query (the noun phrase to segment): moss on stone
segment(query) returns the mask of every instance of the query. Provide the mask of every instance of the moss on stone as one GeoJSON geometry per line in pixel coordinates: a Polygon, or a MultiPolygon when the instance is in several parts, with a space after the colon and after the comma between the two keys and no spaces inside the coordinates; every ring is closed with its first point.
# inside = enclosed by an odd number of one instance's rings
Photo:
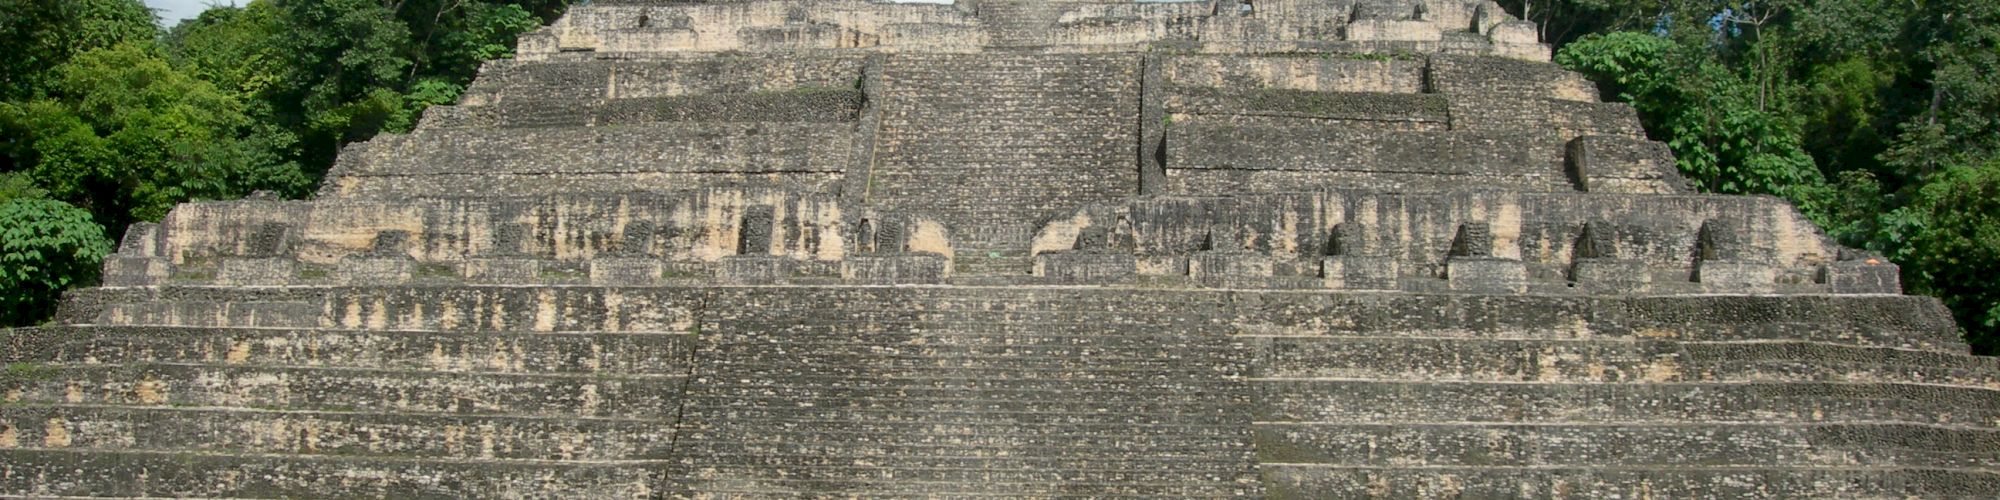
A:
{"type": "Polygon", "coordinates": [[[10,380],[46,380],[54,377],[56,371],[43,363],[29,362],[14,362],[6,364],[4,372],[6,378],[10,380]]]}

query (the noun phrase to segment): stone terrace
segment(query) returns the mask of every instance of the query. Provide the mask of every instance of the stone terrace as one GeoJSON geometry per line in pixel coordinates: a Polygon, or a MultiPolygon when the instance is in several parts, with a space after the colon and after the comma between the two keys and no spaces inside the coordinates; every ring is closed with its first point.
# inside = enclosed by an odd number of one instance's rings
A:
{"type": "Polygon", "coordinates": [[[415,131],[349,146],[315,200],[196,202],[129,230],[100,287],[72,293],[54,324],[0,334],[0,497],[938,498],[1233,497],[1300,498],[1995,498],[2000,486],[2000,365],[1970,354],[1938,301],[1903,295],[1893,263],[1834,244],[1780,199],[1693,194],[1627,105],[1603,103],[1592,84],[1551,64],[1534,28],[1486,1],[1294,0],[1160,2],[964,0],[952,5],[786,0],[715,1],[597,0],[523,39],[519,59],[489,63],[458,105],[431,108],[415,131]]]}

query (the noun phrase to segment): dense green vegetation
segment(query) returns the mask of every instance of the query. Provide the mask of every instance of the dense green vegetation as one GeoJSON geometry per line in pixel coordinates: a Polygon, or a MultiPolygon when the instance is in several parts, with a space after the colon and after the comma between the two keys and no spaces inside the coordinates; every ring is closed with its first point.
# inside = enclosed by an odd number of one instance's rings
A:
{"type": "MultiPolygon", "coordinates": [[[[23,311],[0,319],[18,325],[42,316],[61,288],[89,280],[111,237],[132,221],[157,219],[179,201],[238,197],[259,189],[297,198],[308,194],[342,144],[409,128],[425,106],[454,101],[484,60],[508,56],[515,36],[557,16],[567,0],[256,0],[241,8],[216,8],[164,32],[138,0],[0,0],[0,88],[0,231],[9,236],[0,258],[0,307],[23,311]]],[[[2000,3],[1987,0],[1504,0],[1510,9],[1544,25],[1544,39],[1559,47],[1557,62],[1592,76],[1613,96],[1636,106],[1654,137],[1671,145],[1683,171],[1705,191],[1784,196],[1843,243],[1880,252],[1903,264],[1908,289],[1946,300],[1981,353],[2000,351],[2000,3]]]]}
{"type": "Polygon", "coordinates": [[[425,107],[455,101],[484,60],[510,56],[516,36],[557,17],[568,0],[255,0],[242,7],[217,7],[165,31],[140,0],[0,0],[0,73],[0,236],[0,326],[30,324],[47,316],[62,289],[95,281],[97,266],[123,228],[135,221],[160,219],[175,204],[192,200],[237,198],[262,189],[292,198],[307,196],[330,165],[339,146],[385,131],[407,131],[425,107]]]}
{"type": "Polygon", "coordinates": [[[1778,195],[1793,202],[1841,243],[1880,252],[1903,265],[1906,290],[1941,297],[1954,311],[1978,352],[2000,352],[2000,3],[1989,0],[1792,0],[1750,1],[1512,0],[1508,8],[1545,24],[1544,39],[1558,46],[1557,62],[1591,76],[1613,96],[1636,106],[1653,137],[1670,144],[1684,173],[1710,192],[1778,195]]]}

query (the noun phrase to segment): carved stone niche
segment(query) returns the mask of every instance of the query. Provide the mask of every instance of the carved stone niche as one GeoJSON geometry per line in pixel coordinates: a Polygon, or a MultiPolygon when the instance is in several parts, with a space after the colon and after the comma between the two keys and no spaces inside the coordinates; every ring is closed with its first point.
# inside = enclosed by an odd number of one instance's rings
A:
{"type": "Polygon", "coordinates": [[[1702,291],[1710,293],[1770,293],[1776,290],[1776,269],[1768,264],[1749,261],[1744,258],[1748,253],[1747,233],[1739,221],[1727,219],[1711,219],[1702,224],[1697,239],[1696,258],[1692,280],[1701,284],[1702,291]]]}
{"type": "Polygon", "coordinates": [[[1321,277],[1326,288],[1350,290],[1399,290],[1400,267],[1396,257],[1386,255],[1371,246],[1366,237],[1366,226],[1356,222],[1347,222],[1335,226],[1327,246],[1328,254],[1321,259],[1321,277]]]}
{"type": "Polygon", "coordinates": [[[639,257],[651,255],[652,246],[655,239],[655,226],[649,221],[635,221],[626,225],[618,245],[610,254],[621,257],[639,257]]]}
{"type": "Polygon", "coordinates": [[[856,251],[862,253],[876,252],[877,245],[875,239],[877,231],[876,222],[872,219],[867,219],[863,218],[857,225],[853,236],[853,240],[856,245],[856,251]]]}
{"type": "Polygon", "coordinates": [[[739,228],[738,255],[770,255],[772,244],[775,220],[774,209],[768,206],[753,206],[747,208],[742,216],[739,228]]]}
{"type": "Polygon", "coordinates": [[[291,229],[288,225],[280,223],[263,223],[248,238],[243,256],[250,258],[272,258],[290,256],[293,252],[294,248],[291,229]]]}
{"type": "Polygon", "coordinates": [[[533,234],[533,227],[527,224],[511,223],[502,223],[495,226],[492,233],[492,247],[486,253],[491,256],[500,257],[520,257],[528,255],[529,242],[533,234]]]}
{"type": "Polygon", "coordinates": [[[1188,276],[1199,286],[1214,288],[1269,288],[1277,268],[1276,262],[1269,256],[1246,249],[1242,238],[1227,230],[1221,231],[1212,228],[1204,237],[1202,250],[1190,256],[1188,262],[1188,276]]]}
{"type": "Polygon", "coordinates": [[[1446,278],[1451,290],[1478,293],[1525,293],[1527,289],[1527,273],[1525,264],[1518,260],[1493,257],[1494,240],[1489,223],[1463,223],[1459,228],[1446,261],[1446,278]]]}
{"type": "Polygon", "coordinates": [[[364,256],[372,258],[405,258],[409,256],[412,243],[412,236],[408,231],[398,230],[385,230],[378,233],[370,249],[364,256]]]}
{"type": "Polygon", "coordinates": [[[1594,221],[1585,225],[1574,247],[1574,257],[1570,271],[1570,279],[1574,285],[1590,293],[1642,293],[1650,290],[1652,286],[1651,270],[1642,261],[1619,258],[1618,245],[1618,232],[1611,223],[1594,221]]]}

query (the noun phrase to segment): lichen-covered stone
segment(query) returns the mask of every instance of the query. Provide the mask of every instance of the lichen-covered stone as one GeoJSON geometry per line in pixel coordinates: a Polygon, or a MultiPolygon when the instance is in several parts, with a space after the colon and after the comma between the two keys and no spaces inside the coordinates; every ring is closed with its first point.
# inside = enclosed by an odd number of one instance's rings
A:
{"type": "Polygon", "coordinates": [[[457,105],[430,108],[414,131],[348,146],[316,200],[200,202],[128,230],[99,287],[71,291],[52,324],[0,333],[0,497],[1095,498],[2000,497],[2000,365],[1968,354],[1948,311],[1934,299],[1902,296],[1894,263],[1834,244],[1782,199],[1692,194],[1628,105],[1604,102],[1584,78],[1551,64],[1534,27],[1487,0],[960,1],[947,5],[845,0],[597,0],[520,39],[519,58],[488,63],[457,105]]]}

